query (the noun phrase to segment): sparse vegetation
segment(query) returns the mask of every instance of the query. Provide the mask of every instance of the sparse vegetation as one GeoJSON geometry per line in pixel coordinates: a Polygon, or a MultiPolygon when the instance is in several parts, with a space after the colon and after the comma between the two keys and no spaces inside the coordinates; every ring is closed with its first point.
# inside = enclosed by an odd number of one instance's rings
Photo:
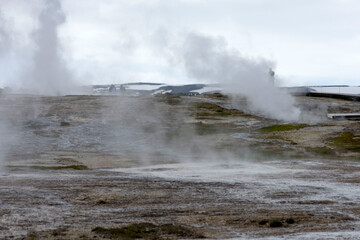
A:
{"type": "Polygon", "coordinates": [[[203,236],[185,227],[170,224],[162,225],[157,225],[150,223],[139,223],[137,224],[131,224],[131,225],[119,228],[111,228],[95,227],[92,231],[97,234],[101,235],[101,236],[113,239],[130,239],[145,238],[158,239],[162,235],[175,235],[180,237],[191,238],[203,238],[203,236]]]}
{"type": "Polygon", "coordinates": [[[259,220],[259,225],[266,225],[269,221],[265,219],[264,219],[260,221],[259,220]]]}
{"type": "MultiPolygon", "coordinates": [[[[259,220],[258,224],[263,226],[266,225],[269,227],[274,228],[278,227],[282,227],[283,225],[283,224],[280,220],[274,219],[266,220],[268,219],[264,219],[260,221],[259,220]]],[[[295,221],[291,218],[290,218],[286,220],[286,223],[291,224],[295,223],[295,221]]]]}
{"type": "Polygon", "coordinates": [[[264,133],[270,133],[275,132],[288,131],[297,130],[306,127],[306,125],[297,125],[287,124],[283,124],[281,125],[274,125],[266,127],[265,127],[258,129],[259,132],[264,133]]]}
{"type": "Polygon", "coordinates": [[[351,132],[343,132],[345,133],[341,133],[338,137],[326,139],[333,145],[340,149],[343,149],[351,151],[360,151],[360,139],[355,137],[355,135],[351,132]]]}
{"type": "Polygon", "coordinates": [[[328,147],[324,146],[325,147],[307,147],[304,149],[308,152],[312,153],[316,155],[327,157],[327,158],[330,157],[336,156],[336,152],[332,149],[328,147]]]}
{"type": "Polygon", "coordinates": [[[201,102],[196,104],[196,108],[198,111],[196,114],[197,117],[202,116],[227,116],[231,114],[231,110],[226,109],[213,103],[205,102],[201,102]]]}
{"type": "Polygon", "coordinates": [[[282,140],[286,141],[287,140],[283,138],[285,137],[274,135],[270,136],[263,137],[265,138],[263,139],[273,140],[282,140]]]}
{"type": "Polygon", "coordinates": [[[33,240],[37,239],[37,235],[33,232],[31,233],[30,233],[23,239],[26,240],[33,240]]]}
{"type": "Polygon", "coordinates": [[[195,105],[194,109],[195,113],[195,117],[198,119],[207,119],[213,117],[217,117],[236,116],[249,117],[253,117],[252,115],[248,114],[245,113],[236,109],[230,109],[224,108],[216,104],[207,102],[200,102],[196,104],[195,105]]]}
{"type": "Polygon", "coordinates": [[[270,220],[269,221],[269,227],[275,228],[276,227],[282,227],[283,225],[281,221],[280,220],[272,219],[270,220]]]}
{"type": "Polygon", "coordinates": [[[52,231],[51,231],[50,235],[56,237],[63,236],[66,234],[64,233],[65,229],[63,228],[58,228],[60,229],[56,229],[52,231]]]}
{"type": "Polygon", "coordinates": [[[286,223],[290,224],[294,224],[295,222],[296,221],[292,218],[288,218],[287,220],[286,218],[286,223]]]}
{"type": "Polygon", "coordinates": [[[157,101],[167,103],[165,104],[172,105],[177,105],[181,103],[181,97],[177,95],[165,94],[158,94],[155,96],[157,101]]]}
{"type": "Polygon", "coordinates": [[[195,124],[195,130],[198,135],[214,134],[221,133],[233,133],[236,127],[235,125],[226,123],[222,124],[206,124],[204,123],[200,122],[195,124]]]}
{"type": "Polygon", "coordinates": [[[228,96],[225,95],[221,93],[211,93],[213,94],[208,94],[200,95],[205,97],[207,98],[222,99],[228,99],[228,96]]]}
{"type": "Polygon", "coordinates": [[[30,166],[31,168],[41,170],[88,170],[88,168],[86,166],[82,165],[70,165],[66,166],[30,166]]]}
{"type": "Polygon", "coordinates": [[[107,203],[105,200],[101,199],[97,201],[96,204],[97,205],[102,205],[107,203]]]}
{"type": "Polygon", "coordinates": [[[61,123],[60,121],[60,126],[65,127],[66,127],[70,126],[70,123],[68,122],[62,121],[61,123]]]}

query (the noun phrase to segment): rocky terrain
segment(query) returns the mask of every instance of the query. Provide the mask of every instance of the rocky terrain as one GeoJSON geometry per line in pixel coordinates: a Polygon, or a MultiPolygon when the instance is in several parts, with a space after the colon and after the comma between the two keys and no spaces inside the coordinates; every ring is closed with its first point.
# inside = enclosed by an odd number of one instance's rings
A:
{"type": "Polygon", "coordinates": [[[326,98],[296,97],[297,106],[302,110],[302,119],[298,122],[287,122],[268,118],[251,110],[243,98],[231,98],[220,94],[189,96],[166,95],[130,96],[115,95],[50,97],[29,95],[0,95],[1,109],[0,119],[2,172],[0,178],[0,238],[5,239],[194,239],[202,238],[235,239],[320,239],[325,237],[355,239],[359,236],[360,192],[358,186],[360,179],[360,124],[356,121],[335,121],[327,118],[327,113],[360,113],[360,103],[326,98]]]}

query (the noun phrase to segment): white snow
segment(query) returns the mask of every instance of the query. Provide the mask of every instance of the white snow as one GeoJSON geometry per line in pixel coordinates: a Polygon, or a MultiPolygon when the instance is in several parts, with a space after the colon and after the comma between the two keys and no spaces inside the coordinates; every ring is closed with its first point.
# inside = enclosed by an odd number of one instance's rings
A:
{"type": "Polygon", "coordinates": [[[127,90],[133,90],[137,91],[135,90],[142,91],[152,91],[164,86],[167,86],[165,85],[158,85],[144,84],[141,84],[137,85],[123,85],[126,89],[127,90]]]}
{"type": "Polygon", "coordinates": [[[201,94],[205,92],[219,91],[221,90],[220,87],[208,86],[206,86],[200,89],[192,90],[189,92],[199,92],[197,93],[201,94]]]}
{"type": "Polygon", "coordinates": [[[323,93],[341,94],[359,95],[360,95],[360,87],[354,86],[350,86],[348,87],[309,87],[312,89],[316,91],[316,92],[323,93]]]}
{"type": "Polygon", "coordinates": [[[173,92],[171,91],[173,90],[169,90],[163,91],[165,90],[159,90],[154,92],[153,91],[153,95],[160,94],[164,94],[173,92]]]}

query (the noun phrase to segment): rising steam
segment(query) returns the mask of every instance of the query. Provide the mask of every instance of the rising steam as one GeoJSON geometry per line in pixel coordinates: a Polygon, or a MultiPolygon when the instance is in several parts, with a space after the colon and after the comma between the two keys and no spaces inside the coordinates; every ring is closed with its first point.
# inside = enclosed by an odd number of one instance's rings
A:
{"type": "Polygon", "coordinates": [[[26,79],[24,85],[33,92],[38,94],[55,95],[61,95],[71,93],[75,86],[73,79],[62,57],[62,50],[58,34],[59,27],[66,21],[65,15],[63,11],[59,0],[45,0],[45,7],[41,12],[39,18],[39,27],[32,35],[36,48],[33,58],[33,67],[29,75],[29,79],[26,79]]]}
{"type": "Polygon", "coordinates": [[[5,29],[4,23],[5,21],[2,16],[1,11],[0,12],[0,57],[9,49],[10,45],[10,38],[8,34],[5,29]]]}
{"type": "Polygon", "coordinates": [[[300,114],[300,110],[294,106],[294,99],[287,93],[274,86],[273,82],[269,78],[269,69],[275,64],[264,59],[254,59],[245,57],[239,52],[235,50],[228,50],[225,40],[221,38],[214,38],[197,34],[191,33],[186,35],[185,39],[181,41],[180,46],[173,47],[172,56],[176,55],[177,61],[181,63],[184,67],[189,77],[203,82],[216,83],[220,83],[225,93],[233,95],[241,95],[246,96],[251,111],[272,118],[281,120],[294,121],[299,120],[300,114]]]}

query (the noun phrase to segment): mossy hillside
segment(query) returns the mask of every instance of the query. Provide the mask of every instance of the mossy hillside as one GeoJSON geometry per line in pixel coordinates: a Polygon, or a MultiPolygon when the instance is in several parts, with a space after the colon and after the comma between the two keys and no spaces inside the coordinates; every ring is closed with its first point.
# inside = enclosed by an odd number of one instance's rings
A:
{"type": "Polygon", "coordinates": [[[339,149],[343,149],[351,151],[360,151],[360,139],[355,136],[354,133],[350,132],[342,132],[338,137],[330,138],[327,139],[332,145],[339,149]]]}
{"type": "Polygon", "coordinates": [[[322,146],[324,147],[306,147],[305,150],[306,152],[311,153],[316,156],[324,157],[329,158],[337,157],[336,151],[326,146],[322,146]]]}
{"type": "Polygon", "coordinates": [[[265,127],[258,129],[258,132],[263,133],[271,133],[276,132],[291,131],[301,129],[307,127],[306,125],[299,125],[287,124],[284,124],[280,125],[274,125],[265,127]]]}
{"type": "Polygon", "coordinates": [[[207,94],[199,95],[205,98],[207,98],[220,99],[225,100],[229,98],[228,96],[221,93],[214,93],[210,94],[207,94]]]}
{"type": "Polygon", "coordinates": [[[194,105],[193,111],[195,112],[195,116],[197,119],[201,119],[209,117],[221,117],[234,116],[253,117],[252,115],[244,113],[244,112],[234,109],[230,109],[224,108],[216,104],[207,102],[200,102],[194,105]]]}
{"type": "Polygon", "coordinates": [[[205,102],[201,102],[196,104],[195,109],[197,110],[196,115],[197,117],[202,116],[227,116],[231,114],[229,110],[222,107],[213,103],[205,102]]]}
{"type": "Polygon", "coordinates": [[[234,124],[230,123],[208,124],[200,122],[195,124],[194,125],[194,129],[196,134],[199,135],[217,134],[220,133],[234,133],[234,131],[236,131],[237,126],[234,124]]]}
{"type": "Polygon", "coordinates": [[[181,97],[177,95],[167,94],[157,94],[156,96],[155,94],[155,99],[159,102],[165,103],[169,105],[179,105],[181,102],[181,97]]]}
{"type": "MultiPolygon", "coordinates": [[[[291,140],[287,139],[282,136],[274,135],[270,136],[267,136],[263,137],[263,140],[264,139],[269,140],[273,140],[285,142],[286,144],[293,145],[297,145],[297,143],[291,140]]],[[[262,139],[262,138],[262,137],[258,137],[258,139],[262,139]]]]}

